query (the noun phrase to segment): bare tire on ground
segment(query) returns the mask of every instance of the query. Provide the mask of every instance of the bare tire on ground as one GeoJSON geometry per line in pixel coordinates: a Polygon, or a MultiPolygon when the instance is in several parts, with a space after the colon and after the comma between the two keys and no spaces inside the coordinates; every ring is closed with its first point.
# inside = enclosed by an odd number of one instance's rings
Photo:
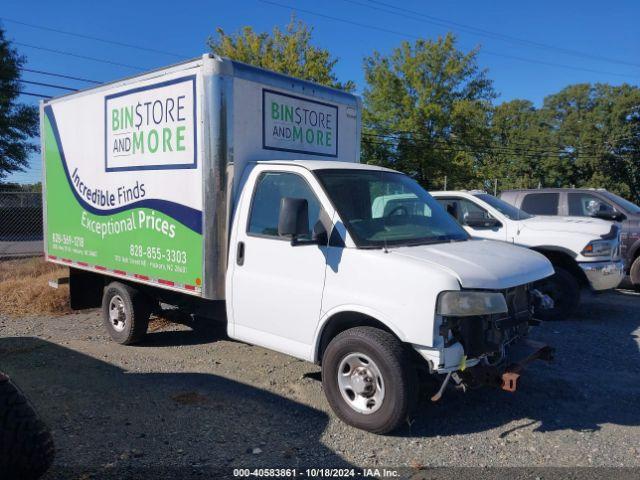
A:
{"type": "Polygon", "coordinates": [[[31,480],[41,477],[52,464],[55,454],[53,439],[49,430],[20,389],[6,376],[0,373],[0,470],[2,478],[31,480]]]}
{"type": "Polygon", "coordinates": [[[550,309],[546,309],[538,308],[535,313],[538,318],[545,321],[552,320],[564,320],[570,317],[577,307],[580,301],[580,287],[578,282],[574,276],[562,267],[554,266],[555,274],[534,284],[536,289],[552,298],[554,302],[554,307],[550,309]]]}
{"type": "Polygon", "coordinates": [[[130,345],[139,342],[146,334],[152,309],[152,302],[144,293],[128,285],[118,282],[112,282],[104,290],[102,305],[103,322],[112,339],[116,342],[125,345],[130,345]]]}
{"type": "Polygon", "coordinates": [[[355,427],[375,433],[387,433],[397,428],[406,420],[417,397],[417,383],[416,374],[407,348],[391,333],[372,327],[357,327],[346,330],[335,337],[328,345],[322,359],[322,380],[324,391],[330,405],[338,417],[346,423],[355,427]]]}

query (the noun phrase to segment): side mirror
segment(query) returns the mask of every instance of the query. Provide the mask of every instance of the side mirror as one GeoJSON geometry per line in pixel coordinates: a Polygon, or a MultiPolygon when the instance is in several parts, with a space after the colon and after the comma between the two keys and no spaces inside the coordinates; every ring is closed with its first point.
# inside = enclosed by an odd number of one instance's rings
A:
{"type": "Polygon", "coordinates": [[[291,236],[291,244],[294,245],[298,244],[298,236],[309,236],[308,203],[306,199],[299,198],[283,197],[280,204],[280,211],[278,223],[278,236],[291,236]]]}
{"type": "Polygon", "coordinates": [[[621,212],[612,211],[608,210],[601,210],[592,215],[592,217],[601,219],[614,221],[619,222],[623,222],[627,218],[625,214],[621,212]]]}
{"type": "Polygon", "coordinates": [[[496,218],[487,217],[481,212],[473,211],[475,212],[469,212],[465,215],[464,220],[464,225],[468,226],[472,228],[491,229],[499,227],[502,225],[496,218]]]}
{"type": "Polygon", "coordinates": [[[627,218],[627,217],[624,213],[620,212],[614,212],[612,217],[614,221],[619,222],[625,221],[627,218]]]}

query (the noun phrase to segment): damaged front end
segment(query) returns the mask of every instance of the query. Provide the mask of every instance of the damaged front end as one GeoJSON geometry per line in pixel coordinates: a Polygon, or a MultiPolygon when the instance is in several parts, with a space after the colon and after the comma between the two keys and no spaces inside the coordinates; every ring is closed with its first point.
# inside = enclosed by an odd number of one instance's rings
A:
{"type": "Polygon", "coordinates": [[[538,359],[548,361],[552,360],[554,351],[552,347],[526,338],[531,326],[540,324],[533,317],[534,305],[549,301],[538,292],[530,289],[528,284],[500,291],[474,291],[444,292],[439,300],[438,311],[440,318],[438,333],[444,342],[444,351],[460,346],[464,354],[457,368],[449,368],[444,381],[438,393],[432,397],[433,402],[439,400],[446,386],[451,379],[464,388],[474,388],[486,385],[498,387],[511,392],[515,391],[520,374],[527,364],[538,359]]]}

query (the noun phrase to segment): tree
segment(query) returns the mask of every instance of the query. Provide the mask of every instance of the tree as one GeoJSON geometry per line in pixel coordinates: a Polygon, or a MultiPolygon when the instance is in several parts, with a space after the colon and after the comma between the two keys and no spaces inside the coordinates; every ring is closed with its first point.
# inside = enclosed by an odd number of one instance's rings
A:
{"type": "Polygon", "coordinates": [[[604,187],[636,201],[640,200],[640,88],[626,84],[615,86],[604,84],[577,84],[568,86],[556,94],[546,97],[541,113],[549,123],[549,129],[553,132],[558,151],[555,161],[562,166],[562,172],[550,185],[555,186],[574,186],[604,187]]]}
{"type": "Polygon", "coordinates": [[[6,38],[4,30],[0,27],[0,180],[4,178],[9,174],[16,171],[23,171],[28,165],[28,158],[29,154],[38,150],[37,146],[30,140],[38,134],[38,111],[36,107],[19,103],[20,81],[21,75],[20,70],[26,59],[19,55],[6,38]]]}
{"type": "Polygon", "coordinates": [[[365,79],[367,84],[364,94],[363,131],[363,159],[368,162],[394,167],[409,174],[426,188],[441,187],[446,174],[450,186],[466,187],[477,181],[479,168],[491,142],[489,124],[492,101],[496,95],[484,69],[480,70],[477,64],[478,49],[465,53],[456,48],[456,40],[452,33],[436,41],[419,40],[412,44],[404,42],[388,56],[375,52],[364,60],[365,79]]]}
{"type": "Polygon", "coordinates": [[[209,46],[215,54],[324,85],[348,91],[352,91],[356,87],[351,80],[344,83],[339,82],[334,72],[338,59],[332,57],[329,51],[312,45],[311,42],[313,30],[301,21],[297,21],[293,17],[284,31],[275,26],[271,35],[267,32],[257,33],[249,26],[244,27],[240,32],[233,35],[226,34],[221,28],[217,29],[218,38],[214,39],[210,37],[208,41],[209,46]]]}
{"type": "Polygon", "coordinates": [[[560,173],[558,169],[552,152],[553,148],[553,135],[539,110],[535,108],[531,101],[517,99],[499,104],[493,111],[491,122],[492,146],[483,163],[482,176],[487,179],[497,179],[501,189],[512,188],[530,188],[542,184],[552,183],[560,173]]]}

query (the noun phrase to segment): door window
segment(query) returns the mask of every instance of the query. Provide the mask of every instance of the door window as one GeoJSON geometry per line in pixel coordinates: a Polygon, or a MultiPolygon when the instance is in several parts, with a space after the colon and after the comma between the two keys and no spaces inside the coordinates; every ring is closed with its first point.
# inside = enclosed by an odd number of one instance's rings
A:
{"type": "Polygon", "coordinates": [[[470,214],[475,214],[480,215],[485,219],[493,219],[490,213],[486,210],[473,202],[466,199],[458,198],[454,199],[450,198],[439,198],[438,201],[448,213],[454,217],[462,226],[467,226],[466,220],[470,214]]]}
{"type": "Polygon", "coordinates": [[[530,193],[525,196],[521,206],[522,210],[535,215],[558,215],[559,193],[530,193]]]}
{"type": "Polygon", "coordinates": [[[301,236],[301,239],[310,239],[313,228],[319,219],[321,207],[319,201],[306,181],[299,175],[287,172],[265,172],[258,178],[252,202],[248,230],[248,234],[273,237],[278,237],[278,223],[280,211],[281,199],[286,197],[307,199],[309,212],[309,236],[301,236]]]}
{"type": "Polygon", "coordinates": [[[613,213],[614,211],[613,207],[594,195],[586,193],[568,193],[568,199],[569,215],[576,216],[594,216],[599,213],[613,213]]]}

